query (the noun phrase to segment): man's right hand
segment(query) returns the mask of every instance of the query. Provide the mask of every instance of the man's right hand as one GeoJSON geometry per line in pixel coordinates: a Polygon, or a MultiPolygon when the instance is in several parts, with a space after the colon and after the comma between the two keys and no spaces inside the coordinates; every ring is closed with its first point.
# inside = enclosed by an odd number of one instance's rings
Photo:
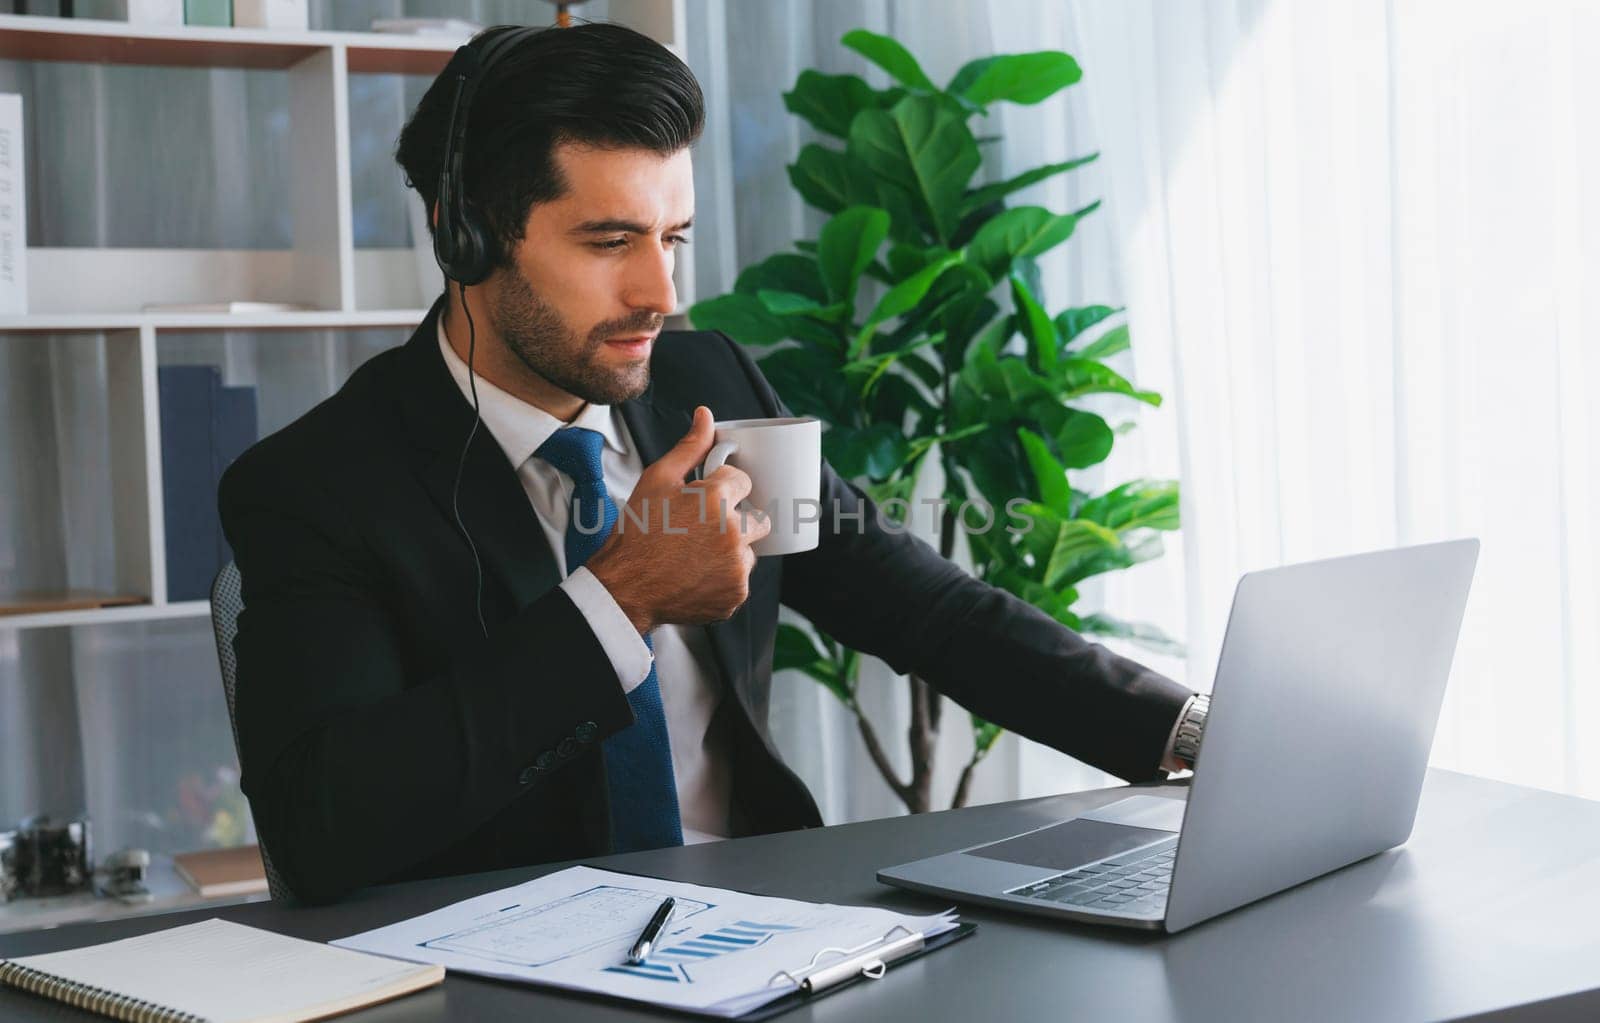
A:
{"type": "Polygon", "coordinates": [[[608,539],[584,565],[606,588],[642,635],[663,624],[702,624],[729,619],[748,597],[748,578],[757,558],[750,545],[768,534],[771,527],[766,516],[757,511],[742,512],[737,505],[751,492],[751,480],[743,471],[725,464],[697,483],[684,483],[711,450],[714,434],[711,410],[697,406],[691,427],[677,445],[645,469],[608,539]]]}

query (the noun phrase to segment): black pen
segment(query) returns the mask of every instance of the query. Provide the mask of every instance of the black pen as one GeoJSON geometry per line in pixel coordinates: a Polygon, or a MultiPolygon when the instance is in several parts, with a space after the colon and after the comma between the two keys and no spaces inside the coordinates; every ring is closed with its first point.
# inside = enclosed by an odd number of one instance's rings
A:
{"type": "Polygon", "coordinates": [[[636,941],[632,946],[628,955],[627,962],[634,965],[640,964],[648,957],[657,938],[670,917],[676,901],[671,896],[665,898],[636,941]]]}

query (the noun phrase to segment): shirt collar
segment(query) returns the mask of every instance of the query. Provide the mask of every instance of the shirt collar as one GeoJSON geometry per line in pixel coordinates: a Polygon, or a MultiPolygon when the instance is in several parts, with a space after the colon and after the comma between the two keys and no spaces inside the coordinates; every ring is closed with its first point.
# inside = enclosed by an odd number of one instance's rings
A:
{"type": "MultiPolygon", "coordinates": [[[[586,428],[601,434],[606,445],[622,455],[628,452],[613,406],[587,403],[577,417],[569,424],[495,386],[478,375],[476,382],[481,417],[484,424],[506,455],[513,468],[520,468],[555,431],[565,426],[586,428]]],[[[438,323],[438,343],[447,368],[468,403],[472,400],[467,367],[449,343],[441,314],[438,323]]]]}

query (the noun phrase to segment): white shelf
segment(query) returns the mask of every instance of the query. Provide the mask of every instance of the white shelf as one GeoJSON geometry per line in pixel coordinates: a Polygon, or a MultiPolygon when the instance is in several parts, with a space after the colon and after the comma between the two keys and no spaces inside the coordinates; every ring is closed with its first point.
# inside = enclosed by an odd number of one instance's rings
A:
{"type": "Polygon", "coordinates": [[[146,327],[161,331],[246,331],[347,329],[393,327],[414,329],[428,313],[426,309],[397,309],[346,312],[332,311],[306,311],[255,313],[47,313],[18,316],[0,316],[0,334],[102,332],[140,329],[146,327]]]}
{"type": "Polygon", "coordinates": [[[10,629],[20,629],[186,619],[208,617],[210,613],[210,601],[200,600],[161,604],[140,604],[88,609],[68,610],[23,614],[0,615],[0,632],[10,629]]]}
{"type": "Polygon", "coordinates": [[[88,893],[42,898],[27,898],[0,904],[0,934],[56,927],[69,924],[122,919],[203,907],[219,907],[268,900],[269,894],[259,894],[205,897],[195,893],[176,871],[170,856],[153,853],[144,884],[153,896],[149,902],[127,904],[111,898],[88,893]]]}
{"type": "Polygon", "coordinates": [[[301,31],[223,27],[141,25],[115,21],[10,15],[0,15],[0,59],[168,66],[288,69],[321,51],[339,48],[347,54],[349,71],[360,73],[438,74],[461,41],[452,38],[351,32],[301,31]]]}

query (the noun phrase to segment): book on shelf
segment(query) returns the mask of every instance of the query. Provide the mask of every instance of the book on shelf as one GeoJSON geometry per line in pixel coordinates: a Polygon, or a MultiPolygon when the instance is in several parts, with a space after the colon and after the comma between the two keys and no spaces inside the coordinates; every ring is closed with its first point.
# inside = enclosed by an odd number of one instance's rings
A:
{"type": "Polygon", "coordinates": [[[164,25],[182,25],[184,20],[184,0],[127,0],[127,21],[131,24],[164,25]]]}
{"type": "Polygon", "coordinates": [[[223,386],[220,371],[212,365],[159,367],[158,376],[168,600],[207,600],[215,574],[233,557],[220,525],[217,507],[217,489],[224,469],[258,438],[254,388],[223,386]]]}
{"type": "MultiPolygon", "coordinates": [[[[207,498],[212,516],[217,516],[217,493],[221,478],[228,466],[258,439],[258,422],[256,394],[254,387],[237,387],[219,386],[214,393],[213,428],[211,451],[211,466],[207,498]]],[[[217,520],[214,572],[232,560],[232,552],[217,520]]],[[[210,583],[207,579],[207,596],[210,583]]]]}
{"type": "Polygon", "coordinates": [[[0,315],[22,314],[28,311],[25,171],[22,96],[5,94],[0,96],[0,315]]]}
{"type": "Polygon", "coordinates": [[[308,0],[233,0],[233,23],[235,27],[242,27],[305,31],[309,26],[308,0]]]}
{"type": "Polygon", "coordinates": [[[483,26],[475,22],[459,18],[396,17],[374,19],[371,23],[371,31],[392,34],[456,38],[464,42],[482,30],[483,26]]]}
{"type": "Polygon", "coordinates": [[[213,849],[174,855],[173,860],[175,871],[200,895],[208,897],[262,893],[268,892],[268,883],[258,845],[213,849]]]}
{"type": "Polygon", "coordinates": [[[217,27],[230,27],[232,23],[232,7],[231,0],[184,0],[184,19],[186,24],[217,27]]]}
{"type": "Polygon", "coordinates": [[[300,1023],[363,1008],[442,983],[445,971],[443,966],[414,964],[296,938],[215,918],[97,945],[0,961],[0,983],[118,1019],[171,1023],[300,1023]]]}

